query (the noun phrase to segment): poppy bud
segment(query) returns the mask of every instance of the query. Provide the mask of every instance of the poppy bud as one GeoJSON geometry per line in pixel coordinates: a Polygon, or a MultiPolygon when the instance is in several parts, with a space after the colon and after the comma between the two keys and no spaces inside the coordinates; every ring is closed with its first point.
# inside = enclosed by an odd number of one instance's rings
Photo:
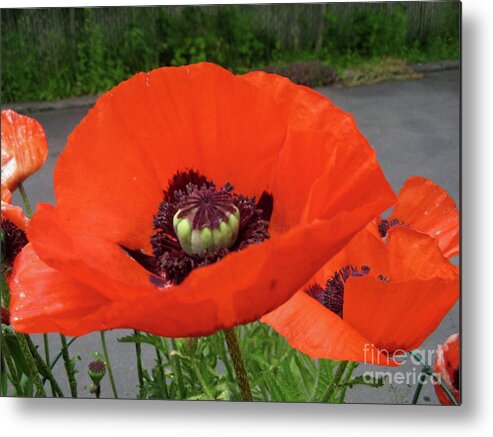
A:
{"type": "Polygon", "coordinates": [[[190,255],[194,254],[203,255],[207,249],[211,254],[223,248],[230,248],[235,242],[238,235],[240,220],[240,214],[238,208],[234,207],[234,212],[229,213],[228,219],[219,221],[218,227],[203,227],[199,229],[194,229],[190,220],[186,217],[179,217],[182,211],[178,210],[173,218],[173,226],[181,246],[186,253],[190,255]]]}
{"type": "Polygon", "coordinates": [[[100,382],[104,376],[106,372],[106,367],[105,363],[101,360],[98,359],[89,363],[88,368],[88,374],[96,386],[99,385],[100,382]]]}

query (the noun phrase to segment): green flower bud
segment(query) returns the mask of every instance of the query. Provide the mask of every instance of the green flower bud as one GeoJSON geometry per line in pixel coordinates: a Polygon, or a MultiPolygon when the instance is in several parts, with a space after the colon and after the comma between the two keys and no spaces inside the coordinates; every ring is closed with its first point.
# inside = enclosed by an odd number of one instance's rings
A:
{"type": "Polygon", "coordinates": [[[95,385],[99,385],[100,382],[104,376],[106,372],[106,367],[105,363],[101,360],[98,359],[89,363],[88,368],[88,374],[91,379],[95,385]]]}
{"type": "Polygon", "coordinates": [[[203,255],[207,249],[211,254],[223,248],[230,248],[235,242],[238,235],[240,220],[240,214],[238,209],[234,206],[234,212],[229,213],[228,219],[219,222],[219,226],[212,228],[206,226],[198,229],[194,229],[190,220],[186,217],[179,217],[181,210],[177,211],[173,218],[173,226],[181,246],[186,253],[190,255],[196,254],[203,255]]]}

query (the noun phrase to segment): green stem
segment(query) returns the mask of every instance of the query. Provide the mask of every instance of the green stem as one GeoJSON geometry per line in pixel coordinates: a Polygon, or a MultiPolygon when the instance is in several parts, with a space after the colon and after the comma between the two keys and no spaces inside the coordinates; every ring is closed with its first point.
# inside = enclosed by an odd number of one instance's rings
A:
{"type": "MultiPolygon", "coordinates": [[[[51,366],[50,363],[50,356],[49,347],[48,336],[45,332],[43,335],[43,339],[45,356],[45,361],[48,368],[52,367],[51,366]]],[[[52,396],[55,397],[55,392],[53,384],[50,381],[52,396]]],[[[44,385],[44,380],[43,383],[44,385]]]]}
{"type": "Polygon", "coordinates": [[[418,377],[418,383],[417,385],[412,399],[411,404],[417,404],[421,392],[423,387],[423,383],[424,381],[422,380],[421,375],[425,375],[427,374],[423,371],[421,371],[418,377]]]}
{"type": "MultiPolygon", "coordinates": [[[[50,366],[50,370],[54,368],[56,364],[62,356],[62,351],[60,351],[56,356],[50,366]]],[[[78,337],[73,337],[72,339],[68,341],[67,346],[68,349],[71,345],[78,337]]]]}
{"type": "Polygon", "coordinates": [[[107,367],[110,380],[113,393],[115,399],[118,399],[118,396],[116,387],[113,374],[106,343],[105,335],[105,331],[100,331],[101,340],[102,344],[105,362],[107,367]]]}
{"type": "Polygon", "coordinates": [[[162,361],[161,354],[158,347],[156,345],[155,347],[156,357],[157,361],[158,369],[160,380],[161,394],[163,397],[163,399],[169,399],[169,396],[166,384],[165,375],[163,369],[163,363],[162,361]]]}
{"type": "MultiPolygon", "coordinates": [[[[135,345],[137,363],[137,367],[139,386],[139,390],[141,390],[143,386],[143,369],[141,355],[141,344],[138,342],[136,342],[135,345]]],[[[137,337],[140,333],[140,332],[136,330],[134,330],[134,333],[137,337]]]]}
{"type": "Polygon", "coordinates": [[[42,382],[43,386],[48,379],[51,386],[55,393],[60,397],[64,397],[62,392],[57,382],[52,373],[50,368],[47,367],[45,363],[31,339],[29,335],[26,334],[25,337],[28,344],[33,357],[38,368],[39,372],[44,378],[42,382]]]}
{"type": "Polygon", "coordinates": [[[37,389],[37,395],[42,397],[46,397],[46,393],[45,391],[39,375],[35,360],[32,354],[27,340],[25,335],[16,331],[16,336],[21,349],[23,354],[26,359],[27,364],[31,375],[30,375],[37,389]]]}
{"type": "Polygon", "coordinates": [[[194,371],[194,372],[208,399],[212,400],[216,399],[215,398],[211,390],[203,377],[202,373],[200,371],[194,358],[192,358],[191,361],[191,366],[194,371]]]}
{"type": "Polygon", "coordinates": [[[21,182],[18,186],[22,199],[26,209],[26,214],[29,219],[32,215],[32,210],[30,202],[24,187],[22,183],[21,182]]]}
{"type": "Polygon", "coordinates": [[[7,343],[5,336],[1,335],[2,357],[5,361],[6,365],[9,370],[10,375],[10,379],[15,389],[18,396],[22,396],[22,390],[16,368],[7,343]]]}
{"type": "Polygon", "coordinates": [[[331,382],[327,388],[321,399],[321,402],[328,402],[330,399],[332,395],[338,386],[343,375],[349,363],[348,361],[341,361],[339,364],[335,374],[333,377],[331,382]]]}
{"type": "Polygon", "coordinates": [[[48,336],[45,332],[45,334],[43,334],[43,338],[45,354],[45,361],[47,366],[50,367],[51,367],[50,361],[50,357],[48,340],[48,336]]]}
{"type": "Polygon", "coordinates": [[[68,379],[72,398],[78,398],[77,391],[77,383],[75,378],[75,374],[73,364],[70,359],[66,337],[60,333],[60,338],[62,346],[61,350],[68,379]]]}
{"type": "Polygon", "coordinates": [[[457,401],[446,384],[442,380],[440,376],[433,372],[432,368],[424,361],[420,354],[413,351],[409,352],[409,354],[415,357],[418,361],[423,367],[422,371],[423,371],[435,379],[440,386],[444,391],[450,400],[455,406],[459,406],[457,401]]]}
{"type": "Polygon", "coordinates": [[[237,335],[234,327],[229,329],[224,330],[226,341],[231,358],[233,362],[233,366],[236,374],[238,386],[239,386],[241,396],[244,401],[252,401],[253,399],[246,369],[237,335]]]}
{"type": "MultiPolygon", "coordinates": [[[[175,354],[171,354],[171,366],[177,382],[179,393],[179,399],[186,399],[186,392],[185,387],[183,381],[183,377],[180,360],[178,358],[175,354]]],[[[172,346],[173,350],[177,350],[176,343],[174,339],[172,339],[172,346]]]]}

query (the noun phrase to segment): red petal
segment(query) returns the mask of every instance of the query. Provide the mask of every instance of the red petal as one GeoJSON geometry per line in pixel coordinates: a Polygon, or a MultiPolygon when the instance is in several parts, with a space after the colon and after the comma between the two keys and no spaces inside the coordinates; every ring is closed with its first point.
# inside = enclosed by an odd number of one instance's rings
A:
{"type": "Polygon", "coordinates": [[[356,330],[368,338],[379,348],[392,352],[400,349],[406,351],[419,347],[426,338],[437,328],[441,321],[456,302],[458,298],[458,280],[435,278],[423,281],[418,280],[412,281],[385,283],[369,276],[364,278],[352,278],[347,281],[344,294],[344,320],[356,330]]]}
{"type": "Polygon", "coordinates": [[[293,296],[290,300],[272,312],[263,317],[261,321],[270,325],[280,334],[286,338],[291,346],[316,359],[324,358],[328,359],[356,361],[382,365],[395,365],[395,362],[382,353],[366,338],[340,318],[304,292],[300,291],[293,296]]]}
{"type": "Polygon", "coordinates": [[[28,218],[24,214],[23,210],[18,206],[12,205],[2,200],[1,205],[1,211],[2,219],[7,219],[14,223],[16,226],[25,232],[29,223],[28,218]]]}
{"type": "Polygon", "coordinates": [[[32,247],[29,243],[16,258],[13,272],[9,279],[9,285],[11,296],[10,308],[11,312],[11,322],[15,330],[22,332],[40,333],[51,332],[63,332],[69,335],[81,335],[91,330],[105,329],[106,310],[109,301],[95,290],[75,281],[44,264],[33,251],[32,247]]]}
{"type": "Polygon", "coordinates": [[[402,227],[396,227],[389,232],[386,255],[388,261],[389,271],[375,271],[371,260],[367,263],[373,268],[372,277],[361,277],[349,278],[346,284],[344,294],[344,320],[375,343],[379,348],[391,351],[398,349],[410,350],[419,346],[436,328],[458,299],[459,293],[459,284],[458,269],[444,257],[433,238],[402,227]],[[380,274],[387,276],[390,282],[384,282],[374,277],[380,274]]]}
{"type": "Polygon", "coordinates": [[[2,183],[1,186],[1,201],[10,204],[12,201],[12,194],[10,190],[2,183]]]}
{"type": "Polygon", "coordinates": [[[11,110],[2,110],[1,115],[2,120],[1,125],[1,183],[12,191],[23,181],[38,170],[45,162],[48,154],[48,150],[45,132],[42,126],[35,119],[21,115],[11,110]]]}
{"type": "Polygon", "coordinates": [[[446,191],[429,179],[415,176],[408,179],[402,188],[398,195],[397,202],[391,215],[391,218],[396,218],[420,232],[426,233],[439,241],[439,245],[444,254],[449,258],[459,253],[459,221],[458,212],[454,200],[450,197],[446,191]]]}

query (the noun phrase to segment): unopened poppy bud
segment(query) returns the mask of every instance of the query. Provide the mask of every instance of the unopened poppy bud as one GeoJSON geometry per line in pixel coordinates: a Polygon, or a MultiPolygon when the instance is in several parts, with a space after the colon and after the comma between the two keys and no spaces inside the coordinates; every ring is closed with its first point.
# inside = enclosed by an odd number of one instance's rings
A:
{"type": "Polygon", "coordinates": [[[191,221],[187,216],[182,214],[182,210],[178,210],[173,218],[173,226],[181,246],[186,253],[190,255],[196,254],[203,255],[207,249],[212,254],[223,248],[230,248],[235,242],[238,235],[240,220],[240,212],[234,205],[234,212],[227,212],[227,219],[219,221],[218,225],[214,227],[210,226],[199,227],[198,229],[194,229],[191,221]]]}
{"type": "Polygon", "coordinates": [[[100,382],[104,376],[106,372],[106,367],[105,363],[101,360],[98,359],[89,363],[88,368],[88,374],[95,385],[99,385],[100,382]]]}

